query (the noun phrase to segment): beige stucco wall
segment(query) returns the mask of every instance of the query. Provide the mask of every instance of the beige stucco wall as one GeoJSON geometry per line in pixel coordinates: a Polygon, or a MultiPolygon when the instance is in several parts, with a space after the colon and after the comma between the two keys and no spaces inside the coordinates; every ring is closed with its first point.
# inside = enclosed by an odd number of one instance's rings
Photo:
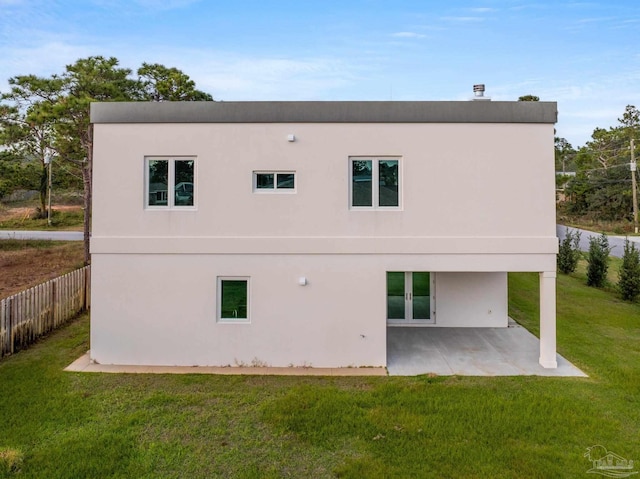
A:
{"type": "MultiPolygon", "coordinates": [[[[187,365],[212,365],[267,364],[271,366],[301,366],[332,367],[386,365],[386,271],[402,270],[409,259],[399,256],[303,255],[96,255],[93,259],[91,357],[102,364],[187,365]],[[216,280],[218,276],[250,276],[250,323],[222,323],[216,319],[216,280]],[[308,280],[307,286],[299,286],[298,279],[302,276],[308,280]]],[[[506,273],[437,273],[436,326],[506,326],[506,273]]],[[[409,262],[416,271],[430,271],[427,257],[412,257],[409,262]]]]}
{"type": "MultiPolygon", "coordinates": [[[[94,205],[93,237],[171,236],[256,237],[270,236],[333,237],[555,237],[554,202],[553,125],[538,124],[229,124],[99,124],[95,126],[94,205]],[[193,211],[149,211],[144,209],[144,155],[193,155],[197,157],[197,208],[193,211]],[[394,155],[402,158],[402,211],[356,211],[349,208],[349,155],[394,155]],[[252,193],[252,174],[254,170],[296,170],[297,193],[268,195],[252,193]],[[296,134],[296,142],[286,142],[287,134],[296,134]]],[[[549,243],[537,242],[544,253],[549,252],[549,243]]]]}
{"type": "Polygon", "coordinates": [[[555,232],[553,124],[210,124],[95,124],[92,282],[91,357],[99,362],[119,364],[207,365],[266,364],[273,366],[308,365],[321,367],[386,365],[386,271],[436,271],[436,326],[506,326],[506,271],[555,271],[555,232]],[[349,156],[400,156],[402,208],[392,211],[358,211],[349,208],[349,156]],[[193,210],[151,211],[144,208],[144,157],[153,156],[196,156],[196,206],[193,210]],[[220,276],[250,276],[251,321],[247,324],[222,324],[216,321],[216,278],[220,276]],[[252,185],[253,170],[296,171],[296,194],[253,194],[252,185]],[[308,278],[308,286],[298,286],[299,276],[308,278]],[[287,142],[287,134],[295,134],[296,142],[287,142]]]}
{"type": "Polygon", "coordinates": [[[436,322],[433,326],[444,327],[508,327],[507,273],[495,273],[443,272],[436,274],[436,322]]]}

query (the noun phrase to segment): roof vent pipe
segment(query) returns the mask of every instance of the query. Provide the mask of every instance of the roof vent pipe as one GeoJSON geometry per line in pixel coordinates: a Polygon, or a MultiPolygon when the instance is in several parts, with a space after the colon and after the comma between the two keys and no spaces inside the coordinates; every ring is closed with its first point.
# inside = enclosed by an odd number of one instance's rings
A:
{"type": "Polygon", "coordinates": [[[473,86],[474,96],[472,99],[474,101],[490,101],[490,97],[485,97],[484,95],[485,89],[485,85],[483,84],[476,84],[473,86]]]}

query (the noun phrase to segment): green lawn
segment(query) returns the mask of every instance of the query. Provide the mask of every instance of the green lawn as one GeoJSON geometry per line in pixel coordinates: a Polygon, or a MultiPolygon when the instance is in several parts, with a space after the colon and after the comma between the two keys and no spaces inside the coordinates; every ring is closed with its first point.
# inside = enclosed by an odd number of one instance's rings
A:
{"type": "MultiPolygon", "coordinates": [[[[599,444],[631,460],[640,461],[640,305],[622,302],[609,292],[587,288],[580,277],[558,276],[558,340],[560,352],[589,374],[590,378],[369,377],[361,378],[124,375],[65,373],[61,369],[88,349],[88,319],[82,318],[31,348],[0,362],[0,477],[41,478],[106,478],[315,477],[392,478],[396,477],[533,478],[584,477],[591,464],[582,456],[588,446],[599,444]],[[2,458],[13,453],[22,458],[20,474],[3,472],[2,458]]],[[[514,274],[510,276],[510,314],[532,330],[537,331],[537,274],[514,274]]]]}
{"type": "Polygon", "coordinates": [[[52,240],[30,240],[16,239],[13,238],[9,239],[4,239],[0,240],[0,251],[14,251],[27,249],[32,248],[45,250],[51,248],[57,244],[57,243],[52,240]]]}

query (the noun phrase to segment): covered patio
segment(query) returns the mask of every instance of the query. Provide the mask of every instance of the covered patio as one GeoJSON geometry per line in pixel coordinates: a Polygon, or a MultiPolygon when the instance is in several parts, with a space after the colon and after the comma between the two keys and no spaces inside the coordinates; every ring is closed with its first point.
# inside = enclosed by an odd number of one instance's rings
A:
{"type": "Polygon", "coordinates": [[[560,355],[557,355],[557,368],[545,368],[539,363],[540,347],[540,340],[523,327],[509,319],[509,326],[505,328],[471,328],[403,327],[387,326],[387,367],[389,375],[406,376],[424,374],[477,376],[505,376],[526,375],[587,377],[584,373],[560,355]]]}

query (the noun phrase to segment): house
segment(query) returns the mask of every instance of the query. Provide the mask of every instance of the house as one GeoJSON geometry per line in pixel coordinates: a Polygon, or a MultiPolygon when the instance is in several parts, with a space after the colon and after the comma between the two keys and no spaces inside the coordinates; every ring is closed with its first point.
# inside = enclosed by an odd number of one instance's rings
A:
{"type": "Polygon", "coordinates": [[[558,113],[554,102],[416,102],[225,102],[95,103],[90,107],[94,131],[91,358],[101,364],[234,366],[240,364],[328,367],[386,366],[387,327],[507,327],[507,272],[539,272],[540,281],[540,365],[556,368],[555,297],[557,240],[555,230],[554,124],[558,113]]]}

